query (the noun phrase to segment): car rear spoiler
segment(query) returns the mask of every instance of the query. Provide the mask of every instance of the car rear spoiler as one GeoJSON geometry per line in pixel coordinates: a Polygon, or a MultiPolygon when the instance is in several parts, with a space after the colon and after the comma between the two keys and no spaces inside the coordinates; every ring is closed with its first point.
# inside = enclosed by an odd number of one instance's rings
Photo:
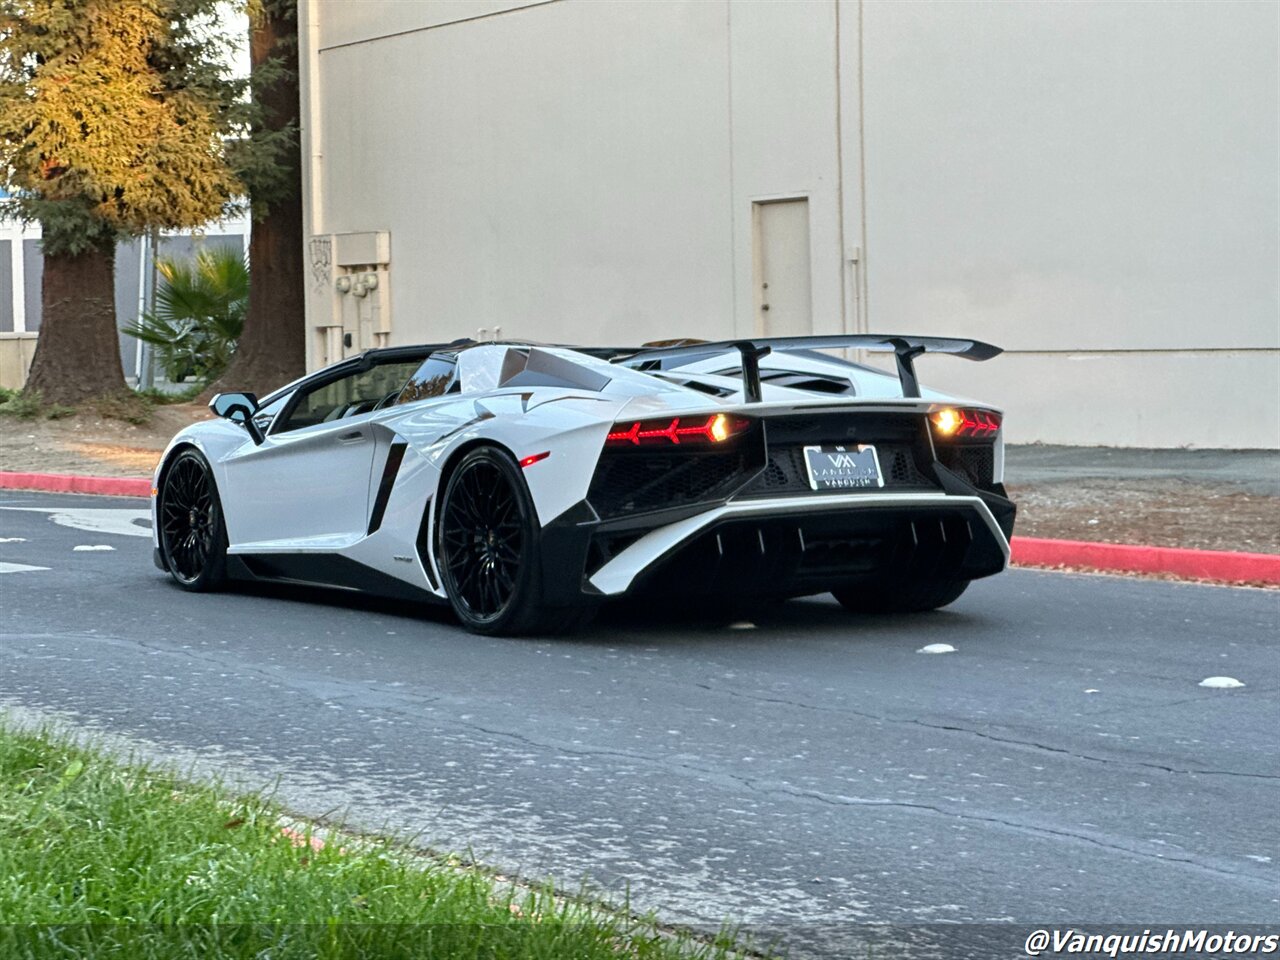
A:
{"type": "Polygon", "coordinates": [[[737,350],[741,355],[745,402],[759,402],[763,399],[758,360],[772,352],[830,349],[860,349],[894,353],[904,398],[920,397],[919,386],[913,367],[914,359],[923,353],[942,353],[977,361],[989,360],[1003,352],[1001,348],[976,340],[949,338],[870,334],[848,334],[766,338],[714,342],[682,341],[677,345],[655,345],[612,357],[613,362],[646,363],[670,358],[737,350]]]}

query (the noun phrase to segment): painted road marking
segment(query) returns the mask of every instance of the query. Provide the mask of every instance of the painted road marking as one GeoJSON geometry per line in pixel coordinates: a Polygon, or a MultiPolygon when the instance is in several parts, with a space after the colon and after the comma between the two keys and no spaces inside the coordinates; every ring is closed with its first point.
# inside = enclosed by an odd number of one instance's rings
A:
{"type": "Polygon", "coordinates": [[[110,551],[114,551],[115,548],[109,545],[77,545],[73,548],[73,552],[87,552],[110,551]]]}
{"type": "Polygon", "coordinates": [[[26,507],[0,507],[5,510],[46,513],[55,524],[89,532],[144,537],[151,537],[150,511],[124,508],[80,508],[72,507],[48,508],[26,507]],[[146,526],[139,525],[138,521],[146,521],[146,526]]]}
{"type": "Polygon", "coordinates": [[[0,562],[0,574],[46,571],[51,568],[16,563],[4,562],[0,562]]]}

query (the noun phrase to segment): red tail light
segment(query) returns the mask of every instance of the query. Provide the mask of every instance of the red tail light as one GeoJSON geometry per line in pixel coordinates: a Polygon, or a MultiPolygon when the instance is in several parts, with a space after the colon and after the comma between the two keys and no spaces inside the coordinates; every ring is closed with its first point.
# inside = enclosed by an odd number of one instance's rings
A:
{"type": "Polygon", "coordinates": [[[1000,416],[988,411],[973,409],[946,408],[929,415],[935,434],[943,438],[987,439],[993,437],[999,430],[1001,423],[1000,416]]]}
{"type": "Polygon", "coordinates": [[[679,418],[639,421],[615,424],[615,429],[607,435],[606,442],[611,445],[656,445],[691,443],[699,444],[723,442],[749,428],[752,421],[723,414],[714,414],[707,417],[679,418]]]}

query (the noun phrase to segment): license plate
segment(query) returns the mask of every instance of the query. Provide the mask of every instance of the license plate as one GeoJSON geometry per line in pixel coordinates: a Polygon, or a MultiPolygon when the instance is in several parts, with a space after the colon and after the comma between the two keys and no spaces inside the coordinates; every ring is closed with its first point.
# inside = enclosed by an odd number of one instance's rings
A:
{"type": "Polygon", "coordinates": [[[805,463],[811,488],[817,490],[871,488],[883,487],[884,483],[875,447],[871,445],[851,445],[847,446],[804,446],[805,463]]]}

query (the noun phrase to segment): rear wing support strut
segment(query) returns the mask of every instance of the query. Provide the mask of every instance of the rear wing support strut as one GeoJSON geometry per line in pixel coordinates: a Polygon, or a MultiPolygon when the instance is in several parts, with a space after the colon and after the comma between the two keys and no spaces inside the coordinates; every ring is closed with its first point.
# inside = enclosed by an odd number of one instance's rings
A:
{"type": "Polygon", "coordinates": [[[772,347],[768,345],[762,346],[749,341],[741,341],[734,345],[739,351],[741,356],[745,402],[752,403],[760,402],[762,398],[762,385],[760,376],[759,363],[760,359],[772,352],[772,347]]]}

